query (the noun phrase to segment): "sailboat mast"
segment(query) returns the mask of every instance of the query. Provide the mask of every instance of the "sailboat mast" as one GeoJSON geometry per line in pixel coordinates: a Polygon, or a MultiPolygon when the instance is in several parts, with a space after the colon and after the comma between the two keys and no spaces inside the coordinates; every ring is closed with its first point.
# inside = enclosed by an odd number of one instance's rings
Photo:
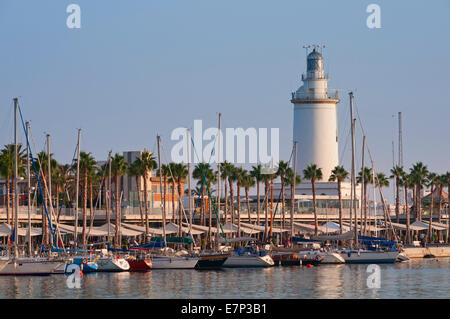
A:
{"type": "MultiPolygon", "coordinates": [[[[27,237],[28,243],[28,252],[30,258],[32,256],[32,252],[31,223],[31,182],[30,161],[30,157],[29,148],[27,144],[27,188],[28,192],[27,196],[28,208],[28,239],[27,237]]],[[[26,123],[26,128],[27,142],[29,139],[30,126],[28,120],[26,123]]]]}
{"type": "MultiPolygon", "coordinates": [[[[220,210],[221,188],[221,137],[221,113],[219,113],[218,118],[218,146],[217,153],[218,151],[217,162],[217,201],[216,199],[217,206],[216,227],[216,236],[215,234],[216,240],[217,240],[219,236],[220,214],[220,210]]],[[[250,219],[248,223],[251,223],[250,219]]]]}
{"type": "Polygon", "coordinates": [[[110,229],[111,222],[110,221],[111,197],[111,165],[112,151],[109,151],[108,160],[108,169],[107,194],[105,197],[107,204],[107,214],[108,234],[108,244],[111,240],[110,235],[111,230],[110,229]]]}
{"type": "MultiPolygon", "coordinates": [[[[47,142],[47,154],[48,182],[48,204],[49,210],[51,213],[53,205],[52,200],[52,186],[51,181],[52,183],[51,176],[51,162],[50,143],[50,134],[46,134],[47,142]]],[[[51,235],[51,229],[50,231],[50,246],[52,246],[53,237],[51,235]]]]}
{"type": "MultiPolygon", "coordinates": [[[[160,188],[162,184],[161,183],[162,172],[161,165],[161,160],[160,141],[160,137],[161,136],[157,135],[157,139],[158,155],[158,164],[160,172],[160,188]]],[[[163,235],[163,239],[165,243],[166,241],[166,230],[165,226],[166,222],[165,210],[163,210],[162,215],[162,221],[163,235]]],[[[164,197],[164,201],[165,203],[165,199],[164,197]]],[[[178,226],[181,227],[181,225],[178,226]]]]}
{"type": "Polygon", "coordinates": [[[365,141],[366,137],[364,136],[363,135],[362,151],[362,155],[361,176],[361,198],[360,217],[361,224],[360,231],[361,235],[366,234],[366,230],[367,222],[366,216],[365,215],[363,220],[363,211],[364,211],[366,206],[365,195],[364,188],[365,190],[365,176],[364,169],[365,171],[364,161],[365,145],[365,141]],[[363,227],[363,222],[364,220],[364,230],[363,227]]]}
{"type": "MultiPolygon", "coordinates": [[[[351,171],[351,194],[350,217],[350,228],[352,225],[352,214],[354,203],[356,199],[356,193],[355,189],[356,187],[355,164],[355,125],[353,111],[353,92],[349,92],[350,102],[350,116],[351,132],[352,148],[351,171]]],[[[357,212],[355,207],[354,211],[355,215],[354,232],[355,232],[354,236],[354,243],[356,246],[358,237],[357,230],[357,212]]]]}
{"type": "Polygon", "coordinates": [[[75,219],[74,223],[75,231],[75,244],[77,247],[78,243],[78,219],[79,213],[78,209],[79,191],[79,172],[80,152],[80,145],[81,129],[78,129],[78,134],[77,153],[77,163],[76,182],[76,204],[75,219]]]}
{"type": "Polygon", "coordinates": [[[14,230],[14,258],[17,259],[18,257],[18,242],[17,244],[18,236],[18,215],[19,217],[18,210],[18,195],[17,184],[18,168],[17,135],[17,117],[18,103],[18,99],[14,97],[14,146],[15,144],[14,151],[14,182],[13,180],[15,193],[14,196],[15,217],[14,230]]]}
{"type": "Polygon", "coordinates": [[[296,183],[295,185],[296,180],[297,162],[297,152],[298,142],[296,141],[294,141],[294,158],[293,179],[292,181],[294,192],[290,195],[294,197],[292,198],[291,199],[291,237],[295,236],[294,235],[294,211],[295,195],[296,183]]]}
{"type": "MultiPolygon", "coordinates": [[[[188,202],[189,210],[189,222],[190,232],[191,230],[192,220],[193,216],[192,205],[192,200],[191,179],[191,169],[190,162],[191,164],[190,144],[190,134],[189,129],[186,130],[187,144],[187,156],[188,184],[188,198],[189,204],[188,202]]],[[[161,184],[161,179],[160,182],[161,184]]]]}

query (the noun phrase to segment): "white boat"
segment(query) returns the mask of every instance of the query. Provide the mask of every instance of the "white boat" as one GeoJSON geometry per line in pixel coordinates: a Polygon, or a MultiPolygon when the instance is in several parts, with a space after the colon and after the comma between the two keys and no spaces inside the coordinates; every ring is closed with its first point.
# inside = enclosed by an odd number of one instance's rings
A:
{"type": "Polygon", "coordinates": [[[312,259],[316,257],[318,255],[322,257],[323,258],[321,262],[321,264],[340,264],[345,263],[345,260],[338,252],[328,251],[323,252],[318,250],[312,250],[310,251],[299,251],[297,254],[300,256],[305,256],[312,259]]]}
{"type": "Polygon", "coordinates": [[[6,260],[4,259],[1,261],[6,261],[7,265],[2,269],[0,271],[0,275],[49,275],[55,273],[55,269],[56,269],[62,265],[65,265],[65,262],[58,260],[51,260],[44,258],[19,258],[14,261],[13,259],[6,260]]]}
{"type": "Polygon", "coordinates": [[[129,264],[125,259],[116,257],[99,257],[97,261],[98,267],[97,271],[100,272],[116,272],[127,271],[131,268],[129,264]]]}
{"type": "Polygon", "coordinates": [[[0,271],[4,268],[5,268],[9,261],[7,260],[0,260],[0,271]]]}
{"type": "Polygon", "coordinates": [[[191,257],[169,256],[152,256],[151,260],[152,262],[152,269],[194,269],[198,261],[198,258],[191,257]]]}
{"type": "Polygon", "coordinates": [[[346,263],[353,264],[362,263],[360,264],[369,263],[377,264],[382,263],[395,263],[399,254],[399,251],[381,251],[359,250],[340,250],[341,255],[345,260],[346,263]]]}
{"type": "Polygon", "coordinates": [[[410,257],[405,254],[407,253],[401,252],[400,252],[397,257],[397,262],[401,262],[410,260],[410,257]]]}
{"type": "Polygon", "coordinates": [[[274,261],[271,256],[267,255],[265,251],[256,251],[253,249],[245,247],[246,248],[241,248],[237,250],[234,254],[227,258],[227,259],[223,265],[223,267],[229,268],[256,267],[270,267],[275,265],[274,261]]]}

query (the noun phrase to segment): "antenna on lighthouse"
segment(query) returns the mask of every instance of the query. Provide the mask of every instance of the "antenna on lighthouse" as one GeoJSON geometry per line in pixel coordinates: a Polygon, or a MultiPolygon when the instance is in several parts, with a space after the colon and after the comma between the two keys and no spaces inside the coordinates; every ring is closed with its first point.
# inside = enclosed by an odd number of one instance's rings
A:
{"type": "Polygon", "coordinates": [[[308,49],[311,48],[311,45],[303,45],[303,47],[306,51],[306,55],[308,55],[308,49]]]}

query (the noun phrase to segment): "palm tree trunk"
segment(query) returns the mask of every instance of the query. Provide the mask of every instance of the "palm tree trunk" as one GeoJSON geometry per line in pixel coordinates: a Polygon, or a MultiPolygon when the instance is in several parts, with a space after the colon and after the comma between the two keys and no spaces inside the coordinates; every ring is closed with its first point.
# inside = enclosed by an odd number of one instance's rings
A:
{"type": "Polygon", "coordinates": [[[234,224],[234,192],[233,188],[232,181],[233,180],[229,179],[230,194],[230,198],[231,218],[231,223],[234,224]]]}
{"type": "Polygon", "coordinates": [[[268,235],[268,213],[269,207],[268,203],[269,187],[269,180],[266,179],[265,182],[265,229],[264,238],[267,239],[268,235]]]}
{"type": "Polygon", "coordinates": [[[141,226],[144,226],[144,217],[142,204],[141,193],[141,188],[140,181],[141,177],[139,176],[135,176],[137,189],[137,194],[139,205],[139,209],[141,222],[141,226]]]}
{"type": "Polygon", "coordinates": [[[144,173],[144,197],[145,205],[144,203],[145,215],[145,241],[147,244],[148,240],[149,229],[148,212],[148,200],[147,181],[147,170],[145,170],[144,173]]]}
{"type": "Polygon", "coordinates": [[[174,198],[175,192],[175,183],[176,182],[172,181],[172,222],[175,223],[175,196],[174,198]]]}
{"type": "Polygon", "coordinates": [[[342,234],[342,226],[343,228],[342,219],[342,197],[341,184],[341,180],[338,179],[338,189],[339,207],[339,218],[340,234],[342,234]]]}
{"type": "Polygon", "coordinates": [[[261,182],[257,181],[257,223],[259,226],[260,222],[260,183],[261,182]]]}
{"type": "Polygon", "coordinates": [[[91,180],[89,183],[89,193],[90,211],[90,218],[89,233],[88,231],[89,235],[92,230],[93,225],[94,221],[94,217],[93,196],[93,184],[91,180]]]}
{"type": "Polygon", "coordinates": [[[10,177],[8,175],[6,178],[6,204],[7,220],[7,224],[11,226],[10,209],[10,180],[9,182],[10,177]]]}
{"type": "Polygon", "coordinates": [[[237,183],[237,202],[238,220],[238,230],[237,237],[240,237],[241,235],[240,228],[241,230],[240,223],[241,205],[240,196],[240,191],[241,187],[240,183],[237,183]]]}
{"type": "Polygon", "coordinates": [[[364,184],[364,195],[363,193],[364,199],[364,209],[363,207],[364,213],[364,228],[363,230],[365,236],[367,233],[367,228],[368,224],[367,219],[367,214],[368,196],[367,187],[368,183],[366,181],[364,184]]]}
{"type": "Polygon", "coordinates": [[[315,181],[313,180],[310,182],[312,183],[313,199],[314,216],[315,226],[315,236],[319,235],[318,234],[318,226],[317,213],[316,200],[316,196],[315,181]]]}
{"type": "Polygon", "coordinates": [[[180,201],[182,197],[182,194],[181,177],[178,177],[177,179],[178,197],[178,218],[179,232],[178,234],[180,238],[182,235],[182,227],[181,229],[182,223],[182,205],[180,205],[180,201]]]}
{"type": "Polygon", "coordinates": [[[406,243],[409,244],[411,243],[410,224],[410,212],[408,206],[408,188],[406,184],[405,187],[405,206],[406,224],[406,243]]]}
{"type": "Polygon", "coordinates": [[[83,222],[82,239],[82,243],[84,248],[86,248],[86,241],[87,217],[87,169],[85,169],[84,172],[83,192],[83,222]]]}
{"type": "Polygon", "coordinates": [[[248,216],[248,220],[250,224],[251,222],[251,212],[249,196],[249,189],[247,186],[245,189],[246,202],[247,204],[248,216]]]}
{"type": "Polygon", "coordinates": [[[225,205],[224,209],[225,217],[225,225],[228,221],[228,176],[226,176],[225,179],[225,192],[224,190],[225,196],[225,205]]]}
{"type": "Polygon", "coordinates": [[[433,214],[434,196],[434,186],[435,185],[431,184],[431,200],[430,209],[429,226],[428,235],[430,243],[432,240],[432,228],[433,214]]]}
{"type": "Polygon", "coordinates": [[[399,213],[400,199],[399,182],[399,178],[397,175],[396,180],[396,206],[395,210],[396,216],[396,222],[399,223],[399,213]]]}
{"type": "Polygon", "coordinates": [[[115,248],[119,248],[121,245],[121,243],[119,243],[119,226],[121,218],[120,219],[120,214],[119,209],[120,211],[119,194],[119,178],[117,174],[115,176],[115,206],[116,210],[115,223],[115,248]]]}
{"type": "MultiPolygon", "coordinates": [[[[285,227],[285,189],[284,180],[284,176],[281,176],[281,183],[282,201],[282,227],[280,228],[284,229],[285,227]]],[[[281,233],[282,237],[284,237],[284,233],[281,233]]],[[[284,241],[284,238],[283,239],[284,241]]]]}

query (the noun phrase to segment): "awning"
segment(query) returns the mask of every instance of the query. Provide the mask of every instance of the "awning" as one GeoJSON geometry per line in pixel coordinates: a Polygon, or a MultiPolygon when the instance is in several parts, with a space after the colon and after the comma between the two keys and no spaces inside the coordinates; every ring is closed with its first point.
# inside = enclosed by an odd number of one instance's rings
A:
{"type": "MultiPolygon", "coordinates": [[[[390,225],[395,229],[405,230],[406,232],[407,228],[405,224],[403,224],[397,223],[391,222],[390,225]]],[[[417,226],[412,224],[410,224],[410,230],[417,231],[428,229],[428,226],[425,228],[421,226],[417,226]]]]}
{"type": "Polygon", "coordinates": [[[313,236],[312,235],[311,239],[324,241],[331,240],[348,240],[353,238],[354,237],[354,233],[352,231],[348,231],[348,232],[342,234],[334,235],[313,236]]]}
{"type": "MultiPolygon", "coordinates": [[[[421,227],[422,229],[420,230],[428,230],[430,225],[429,222],[422,221],[418,221],[418,220],[411,224],[411,225],[421,227]]],[[[431,226],[432,229],[440,231],[445,230],[447,230],[447,228],[445,225],[437,223],[432,223],[431,226]]]]}
{"type": "MultiPolygon", "coordinates": [[[[294,222],[294,228],[296,228],[304,232],[309,233],[314,233],[315,231],[315,226],[313,225],[306,224],[294,222]]],[[[326,231],[322,226],[318,226],[318,232],[323,233],[327,232],[326,231]]]]}
{"type": "MultiPolygon", "coordinates": [[[[10,226],[8,224],[4,223],[0,225],[0,237],[4,237],[11,236],[12,232],[12,230],[10,226]]],[[[32,228],[31,231],[31,236],[37,236],[42,235],[42,231],[41,228],[32,228]]],[[[28,236],[28,228],[26,227],[24,228],[19,228],[18,235],[23,237],[28,236]]]]}
{"type": "MultiPolygon", "coordinates": [[[[265,226],[251,224],[249,223],[241,223],[241,227],[243,227],[248,228],[253,230],[257,230],[260,232],[264,232],[265,230],[265,226]]],[[[276,233],[289,232],[290,230],[277,227],[272,227],[272,233],[276,233]]],[[[270,225],[268,225],[268,229],[270,232],[270,225]]]]}

